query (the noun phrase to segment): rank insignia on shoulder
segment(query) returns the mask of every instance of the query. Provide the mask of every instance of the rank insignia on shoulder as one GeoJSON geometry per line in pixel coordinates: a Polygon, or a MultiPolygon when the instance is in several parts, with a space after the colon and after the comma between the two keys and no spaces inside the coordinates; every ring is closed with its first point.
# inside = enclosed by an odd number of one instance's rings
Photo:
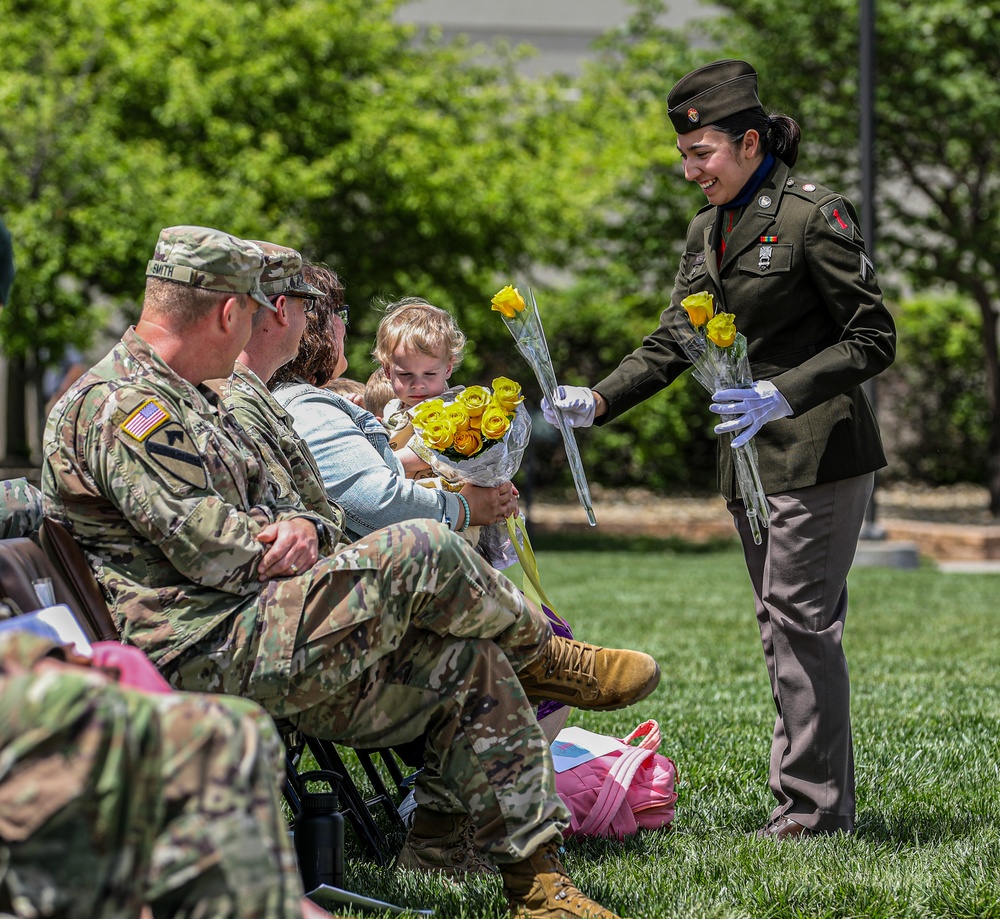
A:
{"type": "Polygon", "coordinates": [[[120,427],[122,431],[140,442],[144,440],[158,427],[170,419],[170,415],[155,399],[149,399],[127,417],[120,427]]]}
{"type": "Polygon", "coordinates": [[[860,276],[863,281],[868,281],[870,277],[873,281],[875,278],[875,271],[874,264],[863,250],[860,254],[860,276]]]}

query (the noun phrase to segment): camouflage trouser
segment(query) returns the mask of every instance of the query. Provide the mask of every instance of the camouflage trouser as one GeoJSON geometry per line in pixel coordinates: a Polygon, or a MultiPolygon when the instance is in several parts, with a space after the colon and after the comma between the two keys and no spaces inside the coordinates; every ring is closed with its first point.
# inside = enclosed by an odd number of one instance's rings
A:
{"type": "Polygon", "coordinates": [[[269,717],[247,700],[175,694],[148,695],[103,682],[84,668],[67,667],[0,678],[0,916],[138,917],[143,903],[150,904],[156,918],[205,916],[289,919],[300,917],[302,890],[277,797],[282,758],[280,745],[269,717]]]}
{"type": "Polygon", "coordinates": [[[170,675],[178,685],[250,694],[276,716],[289,719],[306,733],[358,747],[386,747],[427,735],[426,763],[416,788],[417,801],[444,812],[468,811],[480,829],[477,838],[498,862],[524,859],[542,842],[559,837],[569,815],[556,791],[549,747],[515,674],[538,656],[553,632],[544,613],[529,603],[515,585],[480,558],[462,539],[436,522],[416,521],[383,528],[301,575],[270,586],[260,601],[261,636],[242,652],[225,650],[241,644],[239,622],[224,643],[170,675]],[[293,590],[300,591],[302,613],[287,673],[274,680],[293,590]]]}

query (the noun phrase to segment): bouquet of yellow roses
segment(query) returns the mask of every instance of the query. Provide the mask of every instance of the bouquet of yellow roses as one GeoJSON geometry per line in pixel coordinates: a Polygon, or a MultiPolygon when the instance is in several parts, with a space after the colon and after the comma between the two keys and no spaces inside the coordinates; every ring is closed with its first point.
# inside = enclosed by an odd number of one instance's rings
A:
{"type": "MultiPolygon", "coordinates": [[[[747,352],[746,337],[736,331],[734,314],[715,312],[713,295],[705,291],[685,297],[681,302],[686,320],[682,325],[676,321],[670,330],[693,365],[693,376],[711,393],[724,389],[751,387],[753,382],[747,352]]],[[[759,475],[756,448],[752,439],[733,450],[737,484],[745,506],[749,525],[756,545],[762,542],[761,527],[768,527],[770,510],[759,475]]]]}
{"type": "Polygon", "coordinates": [[[519,467],[530,435],[530,418],[523,404],[520,385],[504,376],[493,380],[492,387],[474,386],[449,391],[441,397],[426,400],[413,408],[412,423],[416,436],[409,446],[437,473],[450,481],[493,487],[511,479],[519,467]]]}
{"type": "MultiPolygon", "coordinates": [[[[500,376],[492,381],[492,386],[455,387],[439,397],[426,400],[411,410],[414,434],[408,445],[437,475],[451,483],[494,487],[513,478],[520,465],[530,437],[531,423],[518,382],[500,376]]],[[[497,569],[507,568],[518,559],[505,523],[494,523],[481,528],[476,549],[497,569]]]]}

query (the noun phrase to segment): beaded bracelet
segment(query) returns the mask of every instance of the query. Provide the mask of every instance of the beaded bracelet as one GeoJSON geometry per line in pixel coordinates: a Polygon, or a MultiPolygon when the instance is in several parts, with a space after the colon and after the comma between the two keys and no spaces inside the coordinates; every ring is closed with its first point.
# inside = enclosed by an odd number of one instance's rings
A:
{"type": "Polygon", "coordinates": [[[456,493],[457,496],[462,505],[464,512],[464,521],[461,527],[456,528],[456,532],[462,532],[469,528],[471,520],[471,513],[469,504],[465,496],[460,493],[456,493]]]}

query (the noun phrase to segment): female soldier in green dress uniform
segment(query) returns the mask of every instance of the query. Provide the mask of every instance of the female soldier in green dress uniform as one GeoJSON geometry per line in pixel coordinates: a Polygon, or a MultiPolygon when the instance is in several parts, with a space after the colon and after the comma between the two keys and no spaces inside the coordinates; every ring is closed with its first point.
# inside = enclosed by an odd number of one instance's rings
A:
{"type": "Polygon", "coordinates": [[[561,386],[554,406],[542,405],[552,423],[557,409],[575,426],[607,422],[669,385],[691,364],[671,334],[669,311],[678,309],[684,297],[703,290],[713,294],[716,310],[734,314],[738,330],[746,336],[754,383],[751,388],[715,392],[711,410],[730,417],[714,430],[735,433],[733,447],[755,437],[761,477],[772,513],[760,546],[754,543],[736,487],[731,451],[723,444],[719,452],[719,482],[739,532],[755,595],[757,618],[777,713],[770,759],[770,787],[778,803],[759,834],[779,839],[854,829],[855,801],[848,670],[841,643],[847,608],[847,579],[877,470],[885,464],[878,426],[861,384],[884,370],[894,359],[895,331],[848,199],[792,172],[801,133],[789,116],[766,114],[757,96],[757,72],[744,61],[722,60],[687,74],[671,90],[667,102],[687,180],[699,183],[708,202],[690,223],[669,306],[656,330],[608,376],[592,388],[561,386]]]}

